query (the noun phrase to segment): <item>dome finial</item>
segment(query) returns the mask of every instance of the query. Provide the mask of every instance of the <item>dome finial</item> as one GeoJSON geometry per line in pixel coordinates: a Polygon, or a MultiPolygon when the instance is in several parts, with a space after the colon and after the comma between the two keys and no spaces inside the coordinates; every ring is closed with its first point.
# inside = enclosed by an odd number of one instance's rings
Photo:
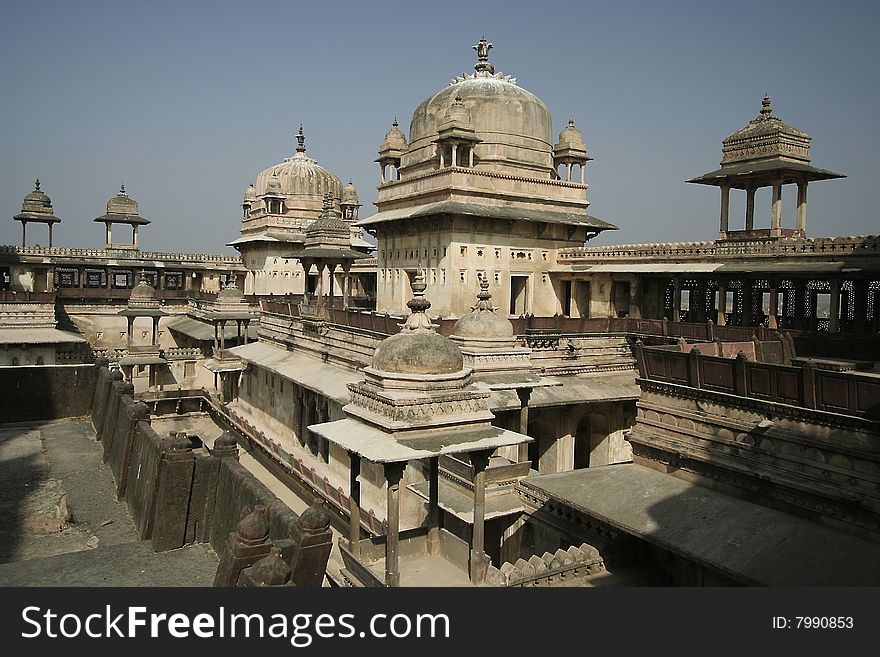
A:
{"type": "Polygon", "coordinates": [[[478,58],[478,62],[474,67],[477,72],[486,72],[490,74],[494,74],[495,70],[494,66],[488,62],[489,50],[494,47],[492,43],[488,42],[484,35],[478,43],[471,47],[477,52],[478,58]]]}
{"type": "Polygon", "coordinates": [[[431,322],[426,312],[432,305],[425,297],[425,291],[427,287],[425,276],[425,271],[419,263],[412,285],[413,297],[406,305],[411,310],[411,314],[401,326],[401,331],[433,331],[435,327],[431,322]]]}
{"type": "Polygon", "coordinates": [[[570,117],[568,121],[568,126],[570,127],[574,127],[575,125],[572,114],[570,117]]]}
{"type": "Polygon", "coordinates": [[[395,116],[393,120],[392,125],[394,127],[398,127],[399,125],[397,117],[395,116]]]}
{"type": "Polygon", "coordinates": [[[40,191],[40,179],[37,177],[35,180],[35,191],[40,191]]]}
{"type": "Polygon", "coordinates": [[[121,184],[119,194],[125,196],[127,195],[125,189],[124,180],[121,184]]]}
{"type": "Polygon", "coordinates": [[[304,143],[305,139],[303,129],[303,125],[301,124],[298,132],[296,136],[298,144],[296,150],[299,153],[305,153],[306,149],[304,143]]]}
{"type": "Polygon", "coordinates": [[[762,106],[760,114],[763,118],[768,118],[772,115],[772,110],[771,101],[769,95],[765,92],[764,96],[762,100],[762,106]]]}

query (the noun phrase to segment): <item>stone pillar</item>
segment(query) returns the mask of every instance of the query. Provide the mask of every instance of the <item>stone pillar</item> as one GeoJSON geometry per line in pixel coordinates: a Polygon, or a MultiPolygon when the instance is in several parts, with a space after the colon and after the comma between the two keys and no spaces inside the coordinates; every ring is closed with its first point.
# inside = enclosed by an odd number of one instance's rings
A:
{"type": "Polygon", "coordinates": [[[797,183],[797,219],[796,228],[801,234],[805,235],[806,231],[807,199],[807,181],[804,180],[797,183]]]}
{"type": "Polygon", "coordinates": [[[249,320],[245,319],[247,320],[243,320],[243,324],[244,330],[243,334],[242,339],[243,344],[248,344],[248,340],[249,320]]]}
{"type": "Polygon", "coordinates": [[[725,314],[727,311],[727,281],[723,280],[719,280],[718,294],[717,315],[716,325],[721,326],[726,325],[726,319],[725,314]]]}
{"type": "Polygon", "coordinates": [[[472,543],[470,555],[469,573],[471,582],[475,584],[480,584],[484,582],[490,560],[485,551],[485,472],[492,450],[480,450],[469,454],[471,463],[474,469],[474,502],[472,543]]]}
{"type": "Polygon", "coordinates": [[[157,552],[180,548],[185,544],[187,519],[195,465],[194,456],[189,439],[183,431],[171,440],[164,441],[159,463],[153,515],[152,548],[157,552]]]}
{"type": "Polygon", "coordinates": [[[457,144],[452,142],[451,147],[451,154],[452,162],[451,166],[453,166],[454,167],[458,165],[457,158],[457,144]]]}
{"type": "Polygon", "coordinates": [[[343,264],[342,266],[344,274],[343,283],[343,309],[347,309],[349,305],[349,298],[351,293],[350,270],[351,264],[343,264]]]}
{"type": "Polygon", "coordinates": [[[151,343],[154,347],[158,345],[158,328],[160,317],[154,316],[152,319],[152,334],[151,343]]]}
{"type": "Polygon", "coordinates": [[[400,483],[406,466],[406,462],[384,463],[384,473],[387,484],[387,532],[385,550],[385,582],[387,587],[399,587],[400,583],[399,562],[399,555],[400,483]]]}
{"type": "Polygon", "coordinates": [[[359,480],[361,461],[360,456],[355,452],[349,450],[350,470],[349,484],[350,488],[349,505],[350,514],[349,533],[348,537],[349,543],[349,548],[355,557],[360,557],[360,547],[359,543],[360,539],[360,484],[359,480]]]}
{"type": "Polygon", "coordinates": [[[780,236],[781,234],[782,200],[782,181],[778,180],[773,183],[772,190],[771,228],[770,236],[780,236]]]}
{"type": "Polygon", "coordinates": [[[53,224],[49,222],[48,227],[48,234],[49,248],[53,248],[53,224]]]}
{"type": "Polygon", "coordinates": [[[385,183],[386,181],[385,170],[386,172],[386,164],[385,164],[381,162],[379,163],[381,174],[381,183],[385,183]]]}
{"type": "Polygon", "coordinates": [[[840,327],[839,323],[840,309],[840,293],[841,287],[840,280],[835,277],[829,280],[831,291],[830,295],[829,328],[829,333],[838,333],[840,327]]]}
{"type": "Polygon", "coordinates": [[[440,519],[439,496],[439,458],[436,456],[429,458],[429,497],[428,520],[427,551],[431,555],[439,554],[440,550],[440,519]]]}
{"type": "Polygon", "coordinates": [[[139,248],[138,227],[137,224],[133,225],[133,235],[132,237],[134,248],[137,249],[139,248]]]}
{"type": "Polygon", "coordinates": [[[778,280],[770,279],[769,282],[769,306],[768,329],[777,329],[779,324],[778,319],[779,308],[778,307],[778,280]]]}
{"type": "Polygon", "coordinates": [[[680,322],[681,314],[681,301],[682,281],[680,277],[673,277],[673,283],[672,316],[669,321],[680,322]]]}
{"type": "Polygon", "coordinates": [[[106,248],[112,248],[112,231],[110,222],[105,224],[106,230],[106,248]]]}
{"type": "MultiPolygon", "coordinates": [[[[518,388],[516,390],[521,405],[519,419],[519,434],[528,435],[528,428],[529,416],[528,405],[532,389],[528,387],[518,388]]],[[[528,460],[528,443],[523,443],[518,446],[518,462],[524,462],[528,460]]]]}
{"type": "Polygon", "coordinates": [[[469,168],[473,168],[474,166],[474,146],[472,145],[469,150],[469,168]]]}
{"type": "Polygon", "coordinates": [[[745,228],[748,232],[754,230],[754,210],[756,189],[750,186],[747,190],[745,224],[745,228]]]}
{"type": "Polygon", "coordinates": [[[579,171],[580,175],[580,184],[585,184],[585,162],[581,162],[579,166],[580,167],[579,171]]]}
{"type": "Polygon", "coordinates": [[[134,316],[127,316],[127,346],[130,352],[132,347],[133,339],[133,332],[134,316]]]}
{"type": "Polygon", "coordinates": [[[720,232],[720,239],[724,239],[729,229],[729,198],[730,186],[725,184],[721,186],[721,209],[720,232]]]}
{"type": "Polygon", "coordinates": [[[26,221],[22,221],[22,247],[24,248],[26,245],[26,227],[27,223],[26,221]]]}
{"type": "Polygon", "coordinates": [[[225,348],[225,332],[226,320],[222,320],[219,322],[220,328],[220,347],[221,353],[225,348]]]}

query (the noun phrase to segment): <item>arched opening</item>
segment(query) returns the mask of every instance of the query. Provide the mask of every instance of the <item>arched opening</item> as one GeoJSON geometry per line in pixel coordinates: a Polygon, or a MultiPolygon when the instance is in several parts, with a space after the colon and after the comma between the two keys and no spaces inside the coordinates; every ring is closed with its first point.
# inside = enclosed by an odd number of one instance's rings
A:
{"type": "Polygon", "coordinates": [[[578,423],[575,433],[574,450],[574,469],[579,469],[588,468],[590,464],[591,437],[590,422],[589,415],[585,415],[578,423]]]}
{"type": "Polygon", "coordinates": [[[578,423],[575,431],[574,452],[574,469],[579,469],[607,465],[611,462],[610,455],[609,425],[607,417],[600,413],[591,413],[584,416],[578,423]]]}

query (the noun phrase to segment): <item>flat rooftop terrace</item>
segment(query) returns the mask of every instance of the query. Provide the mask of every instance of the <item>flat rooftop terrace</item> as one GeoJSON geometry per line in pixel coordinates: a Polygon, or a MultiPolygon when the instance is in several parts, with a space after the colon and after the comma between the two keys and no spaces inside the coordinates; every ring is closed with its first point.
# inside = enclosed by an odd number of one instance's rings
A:
{"type": "Polygon", "coordinates": [[[109,468],[102,462],[102,448],[95,440],[94,428],[88,419],[67,419],[58,421],[20,425],[0,424],[0,586],[212,586],[218,559],[209,545],[201,544],[155,554],[149,541],[141,541],[127,510],[115,497],[116,487],[109,468]]]}

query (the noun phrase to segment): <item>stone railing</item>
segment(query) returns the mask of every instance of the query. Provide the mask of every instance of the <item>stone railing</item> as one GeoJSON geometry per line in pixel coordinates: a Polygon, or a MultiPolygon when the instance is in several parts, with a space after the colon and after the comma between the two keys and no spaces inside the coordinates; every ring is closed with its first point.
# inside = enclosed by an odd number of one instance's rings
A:
{"type": "Polygon", "coordinates": [[[550,586],[567,579],[600,573],[605,571],[604,561],[596,548],[585,543],[578,547],[573,546],[565,550],[559,549],[553,554],[546,552],[540,557],[534,555],[527,560],[519,559],[515,563],[505,562],[499,569],[489,565],[485,581],[493,586],[513,587],[550,586]]]}
{"type": "Polygon", "coordinates": [[[713,393],[747,399],[753,402],[781,404],[791,407],[844,415],[870,420],[880,419],[880,378],[870,374],[821,370],[808,364],[800,367],[749,361],[742,352],[735,358],[705,356],[695,349],[687,353],[656,347],[646,347],[637,343],[634,348],[640,378],[638,382],[644,388],[659,383],[697,389],[711,397],[713,393]]]}
{"type": "Polygon", "coordinates": [[[880,251],[880,236],[867,236],[817,237],[771,239],[758,239],[751,241],[710,241],[616,245],[562,249],[557,256],[558,261],[565,262],[588,260],[604,262],[610,259],[633,260],[669,258],[691,260],[703,260],[709,257],[736,257],[744,255],[763,256],[787,255],[792,256],[877,255],[880,251]]]}
{"type": "Polygon", "coordinates": [[[164,350],[165,358],[168,360],[186,360],[199,359],[205,357],[205,355],[199,347],[169,347],[164,350]]]}
{"type": "MultiPolygon", "coordinates": [[[[344,489],[333,485],[326,476],[319,475],[315,469],[287,451],[279,442],[255,426],[245,418],[228,407],[219,407],[212,403],[215,410],[223,414],[237,431],[254,441],[272,458],[304,485],[331,505],[340,517],[349,517],[349,498],[344,489]]],[[[387,522],[379,518],[374,510],[361,508],[361,527],[374,536],[387,535],[387,522]]]]}
{"type": "Polygon", "coordinates": [[[243,264],[240,256],[235,255],[182,253],[172,252],[151,252],[117,249],[90,249],[84,248],[20,246],[0,245],[0,255],[49,256],[76,258],[93,258],[123,260],[151,260],[180,262],[209,263],[222,263],[243,270],[243,264]]]}

